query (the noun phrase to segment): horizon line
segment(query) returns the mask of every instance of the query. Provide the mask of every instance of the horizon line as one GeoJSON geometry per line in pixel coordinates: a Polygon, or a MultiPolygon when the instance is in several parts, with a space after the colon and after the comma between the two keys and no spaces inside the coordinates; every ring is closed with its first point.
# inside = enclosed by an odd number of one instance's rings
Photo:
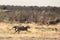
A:
{"type": "Polygon", "coordinates": [[[31,7],[29,6],[35,7],[33,6],[42,7],[60,7],[60,6],[56,6],[48,5],[41,6],[37,5],[3,5],[5,4],[1,5],[0,3],[0,6],[22,6],[31,7]]]}

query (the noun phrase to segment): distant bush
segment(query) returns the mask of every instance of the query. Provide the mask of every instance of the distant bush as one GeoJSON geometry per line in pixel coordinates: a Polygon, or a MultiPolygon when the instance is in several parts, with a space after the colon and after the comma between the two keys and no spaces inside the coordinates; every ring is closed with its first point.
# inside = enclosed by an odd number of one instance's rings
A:
{"type": "Polygon", "coordinates": [[[0,9],[2,9],[4,10],[1,10],[0,15],[0,22],[4,22],[2,21],[5,20],[12,22],[14,21],[18,22],[16,21],[23,23],[28,22],[26,23],[32,22],[44,24],[48,23],[48,22],[53,20],[53,22],[56,18],[59,19],[60,22],[60,7],[53,7],[47,6],[49,7],[43,7],[31,6],[27,7],[23,6],[0,6],[0,9]],[[8,11],[3,11],[6,10],[8,11]]]}

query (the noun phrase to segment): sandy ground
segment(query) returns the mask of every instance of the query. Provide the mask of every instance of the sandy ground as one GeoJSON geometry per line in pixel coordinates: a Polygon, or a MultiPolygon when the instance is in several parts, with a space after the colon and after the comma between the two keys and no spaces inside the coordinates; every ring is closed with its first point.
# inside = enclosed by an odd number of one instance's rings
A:
{"type": "Polygon", "coordinates": [[[34,23],[28,23],[30,24],[22,23],[11,23],[13,24],[7,23],[0,23],[0,40],[60,40],[60,23],[55,25],[48,25],[50,26],[44,25],[38,25],[34,23]],[[30,27],[30,29],[27,29],[31,32],[23,31],[22,30],[19,34],[17,33],[13,33],[15,32],[14,29],[10,30],[8,29],[10,29],[14,26],[16,25],[18,26],[25,25],[23,26],[29,25],[30,27]],[[53,29],[55,28],[59,29],[57,30],[53,29]]]}

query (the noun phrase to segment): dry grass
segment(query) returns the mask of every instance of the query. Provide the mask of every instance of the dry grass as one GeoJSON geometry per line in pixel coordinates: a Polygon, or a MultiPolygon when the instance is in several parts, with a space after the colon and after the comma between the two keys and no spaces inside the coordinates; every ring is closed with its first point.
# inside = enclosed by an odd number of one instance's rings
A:
{"type": "MultiPolygon", "coordinates": [[[[39,38],[53,38],[57,38],[57,40],[60,38],[60,23],[55,25],[48,25],[50,26],[44,25],[38,25],[34,23],[24,24],[26,23],[12,23],[14,24],[6,23],[0,23],[0,39],[3,40],[4,39],[5,40],[9,39],[10,40],[17,40],[18,38],[18,40],[22,39],[23,40],[24,37],[25,39],[26,40],[30,40],[29,39],[30,38],[38,38],[35,40],[39,40],[39,38]],[[10,29],[14,26],[16,25],[20,26],[21,25],[27,26],[25,25],[30,25],[31,28],[27,30],[32,31],[30,33],[25,31],[21,31],[20,34],[16,33],[14,35],[14,29],[10,31],[8,30],[10,29]],[[55,30],[51,30],[55,28],[59,29],[57,31],[55,30]],[[26,38],[28,37],[28,39],[27,39],[26,38]]],[[[34,39],[30,39],[31,40],[32,40],[34,39]]],[[[44,39],[42,39],[42,40],[43,40],[44,39]]],[[[48,40],[49,39],[47,39],[47,40],[48,40]]]]}

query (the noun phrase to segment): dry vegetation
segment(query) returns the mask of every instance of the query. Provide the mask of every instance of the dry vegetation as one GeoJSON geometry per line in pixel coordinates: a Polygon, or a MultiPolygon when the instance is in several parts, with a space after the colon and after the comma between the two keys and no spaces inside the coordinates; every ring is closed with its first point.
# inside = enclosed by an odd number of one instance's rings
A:
{"type": "Polygon", "coordinates": [[[23,6],[6,6],[2,5],[4,6],[0,6],[0,40],[60,40],[59,37],[60,39],[60,7],[49,7],[51,6],[46,7],[42,7],[32,6],[34,7],[30,6],[27,7],[23,6]],[[19,33],[13,33],[16,31],[14,29],[10,30],[8,29],[10,29],[14,26],[23,26],[21,25],[25,26],[29,25],[30,27],[30,29],[27,29],[32,32],[22,31],[18,34],[19,33]]]}
{"type": "Polygon", "coordinates": [[[60,22],[60,7],[49,7],[51,6],[45,7],[41,7],[33,6],[35,7],[31,6],[30,7],[20,6],[0,6],[0,22],[1,22],[5,21],[3,22],[7,21],[11,22],[15,21],[21,23],[29,23],[33,22],[41,24],[45,24],[51,22],[49,21],[53,21],[57,23],[60,22]]]}

